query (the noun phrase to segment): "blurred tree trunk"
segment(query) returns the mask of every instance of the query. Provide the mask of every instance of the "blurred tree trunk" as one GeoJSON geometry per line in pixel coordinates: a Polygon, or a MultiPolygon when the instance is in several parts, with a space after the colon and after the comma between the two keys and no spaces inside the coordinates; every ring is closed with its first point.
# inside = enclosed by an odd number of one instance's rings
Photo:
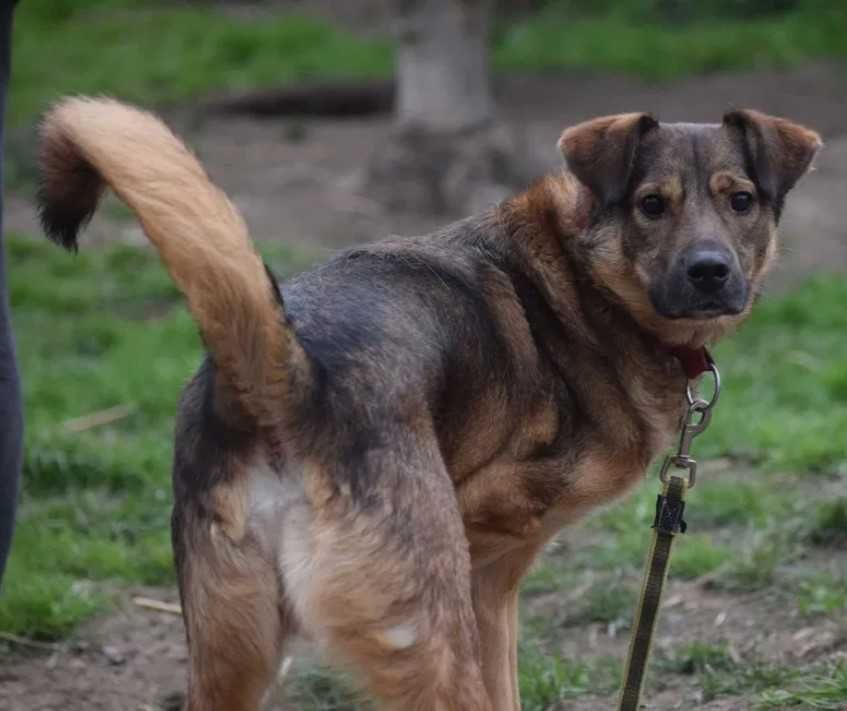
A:
{"type": "Polygon", "coordinates": [[[490,0],[394,0],[399,48],[397,62],[397,120],[403,126],[441,132],[464,130],[489,122],[493,119],[493,104],[490,90],[488,66],[488,39],[490,0]]]}
{"type": "Polygon", "coordinates": [[[398,47],[396,74],[397,90],[394,127],[387,141],[377,149],[368,169],[368,188],[375,197],[392,208],[424,211],[461,212],[478,207],[481,190],[494,198],[503,184],[509,182],[511,148],[509,138],[496,121],[490,82],[488,43],[492,1],[488,0],[390,0],[398,47]]]}

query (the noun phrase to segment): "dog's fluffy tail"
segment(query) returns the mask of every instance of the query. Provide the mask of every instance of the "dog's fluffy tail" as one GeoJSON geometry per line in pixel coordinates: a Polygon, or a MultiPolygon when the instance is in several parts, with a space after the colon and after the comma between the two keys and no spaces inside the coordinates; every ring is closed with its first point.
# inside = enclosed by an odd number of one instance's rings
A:
{"type": "Polygon", "coordinates": [[[105,184],[109,186],[135,213],[175,282],[184,294],[220,375],[224,376],[247,412],[261,424],[270,424],[282,412],[286,400],[308,380],[309,362],[286,318],[278,288],[251,243],[244,220],[222,191],[212,184],[198,161],[161,121],[151,114],[109,99],[77,98],[62,100],[43,118],[40,151],[41,185],[39,197],[42,222],[48,237],[75,251],[78,230],[92,217],[105,184]]]}

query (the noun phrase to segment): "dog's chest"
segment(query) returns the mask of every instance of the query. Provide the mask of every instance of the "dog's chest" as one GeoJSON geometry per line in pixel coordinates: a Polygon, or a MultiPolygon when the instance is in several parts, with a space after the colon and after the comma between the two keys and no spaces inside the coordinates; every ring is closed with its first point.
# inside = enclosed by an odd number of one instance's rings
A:
{"type": "Polygon", "coordinates": [[[475,563],[488,561],[517,546],[536,545],[550,539],[559,530],[597,508],[625,494],[641,479],[650,463],[671,443],[680,415],[679,398],[669,398],[668,402],[660,401],[636,387],[636,399],[632,407],[608,413],[608,417],[598,426],[585,425],[551,451],[537,445],[538,427],[519,428],[512,443],[498,457],[456,487],[459,502],[475,563]],[[523,457],[514,454],[538,451],[537,456],[523,457]]]}

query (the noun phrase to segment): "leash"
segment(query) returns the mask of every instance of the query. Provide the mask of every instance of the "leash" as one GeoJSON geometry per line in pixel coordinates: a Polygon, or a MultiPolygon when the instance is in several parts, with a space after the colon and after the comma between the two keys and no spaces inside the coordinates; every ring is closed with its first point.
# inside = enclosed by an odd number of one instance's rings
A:
{"type": "Polygon", "coordinates": [[[684,420],[676,453],[666,457],[659,474],[663,489],[657,498],[652,541],[644,573],[641,593],[625,669],[619,711],[637,711],[665,581],[673,542],[676,535],[686,531],[687,525],[683,518],[687,491],[695,485],[697,464],[690,454],[690,448],[694,438],[707,428],[720,392],[720,374],[707,349],[680,349],[672,352],[678,357],[689,380],[686,390],[688,409],[684,420]],[[710,400],[700,398],[694,381],[705,372],[711,372],[714,379],[714,392],[710,400]]]}

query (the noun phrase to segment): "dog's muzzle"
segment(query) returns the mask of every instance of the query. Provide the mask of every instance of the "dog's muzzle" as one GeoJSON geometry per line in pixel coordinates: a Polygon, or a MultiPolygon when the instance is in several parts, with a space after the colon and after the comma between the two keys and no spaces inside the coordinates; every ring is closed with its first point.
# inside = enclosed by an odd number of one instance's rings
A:
{"type": "Polygon", "coordinates": [[[696,319],[707,319],[725,315],[736,315],[742,312],[747,304],[748,288],[746,281],[740,270],[736,256],[724,246],[716,242],[704,242],[691,246],[676,259],[670,271],[662,278],[656,281],[650,289],[650,297],[654,307],[661,316],[673,319],[687,318],[696,319]]]}

